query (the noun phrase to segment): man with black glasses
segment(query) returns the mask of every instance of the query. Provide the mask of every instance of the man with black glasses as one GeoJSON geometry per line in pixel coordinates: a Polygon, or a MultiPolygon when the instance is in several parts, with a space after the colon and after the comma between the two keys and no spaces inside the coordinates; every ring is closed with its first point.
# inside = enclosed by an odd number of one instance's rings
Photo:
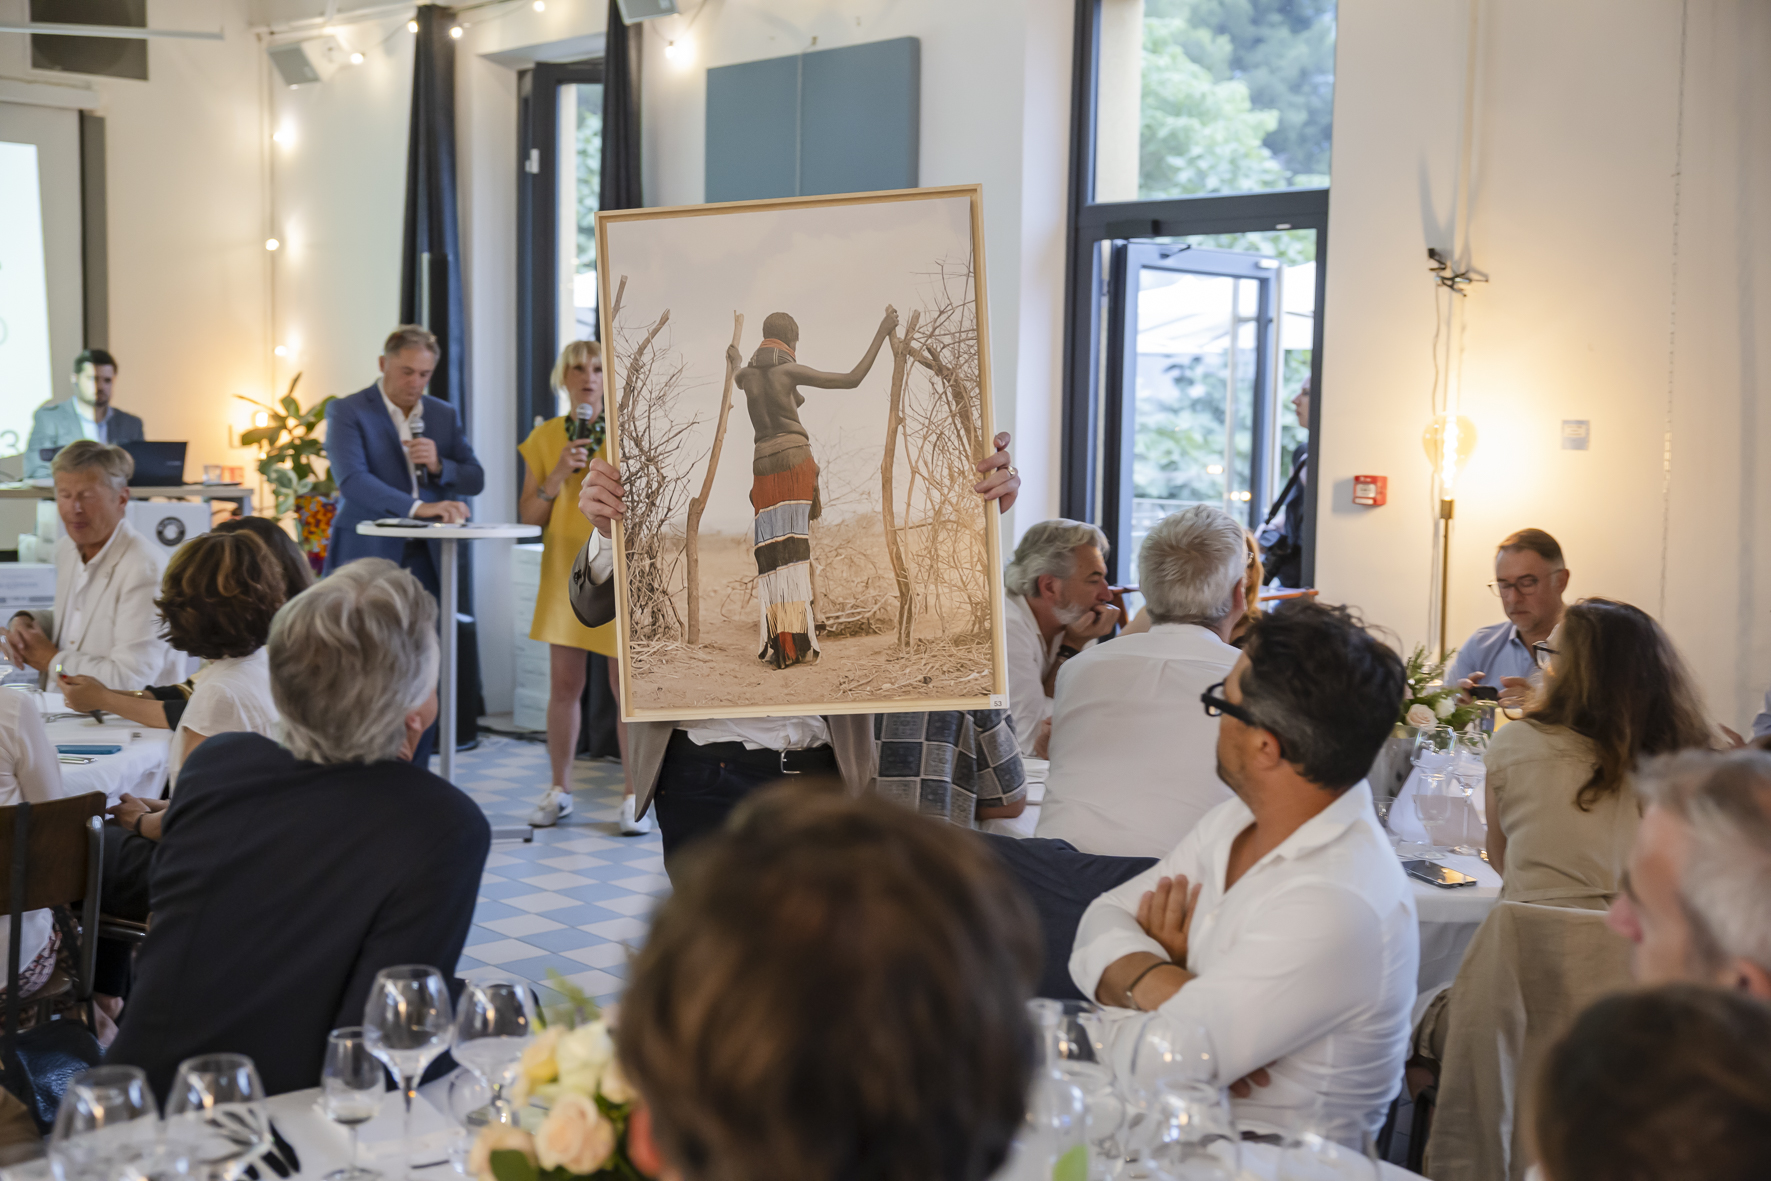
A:
{"type": "Polygon", "coordinates": [[[1377,1131],[1401,1078],[1415,993],[1420,940],[1412,892],[1375,815],[1365,774],[1391,727],[1404,687],[1403,661],[1344,608],[1301,602],[1260,618],[1229,677],[1200,698],[1207,713],[1220,717],[1217,740],[1218,773],[1237,796],[1210,811],[1166,859],[1094,900],[1079,925],[1069,968],[1077,987],[1103,1004],[1163,1013],[1181,1033],[1201,1027],[1210,1039],[1218,1085],[1232,1084],[1236,1122],[1258,1134],[1278,1134],[1313,1119],[1337,1139],[1377,1131]]]}
{"type": "Polygon", "coordinates": [[[1476,630],[1459,649],[1445,680],[1459,685],[1467,694],[1478,685],[1499,687],[1503,706],[1520,707],[1536,667],[1534,648],[1545,644],[1562,617],[1570,574],[1557,540],[1542,529],[1526,528],[1501,541],[1495,558],[1495,580],[1487,585],[1500,598],[1507,620],[1476,630]]]}

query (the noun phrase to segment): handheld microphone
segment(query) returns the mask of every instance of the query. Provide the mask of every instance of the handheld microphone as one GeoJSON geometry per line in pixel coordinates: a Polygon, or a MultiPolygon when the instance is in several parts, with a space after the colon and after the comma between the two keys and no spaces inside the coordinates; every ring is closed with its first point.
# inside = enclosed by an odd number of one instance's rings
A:
{"type": "MultiPolygon", "coordinates": [[[[568,424],[568,438],[570,443],[590,442],[595,431],[597,417],[589,403],[579,403],[574,407],[571,419],[568,424]]],[[[598,444],[591,442],[592,449],[598,444]]],[[[584,469],[574,468],[575,472],[584,469]]]]}
{"type": "MultiPolygon", "coordinates": [[[[423,403],[421,399],[407,418],[407,425],[410,436],[414,440],[424,437],[423,403]]],[[[418,465],[414,465],[415,476],[421,482],[425,481],[429,474],[428,469],[418,465]]]]}

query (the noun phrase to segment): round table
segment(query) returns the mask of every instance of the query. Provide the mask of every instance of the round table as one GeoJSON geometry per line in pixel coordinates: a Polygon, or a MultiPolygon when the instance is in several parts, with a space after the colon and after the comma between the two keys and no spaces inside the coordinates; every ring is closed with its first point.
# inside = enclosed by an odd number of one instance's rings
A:
{"type": "Polygon", "coordinates": [[[458,575],[457,548],[459,542],[503,538],[527,538],[541,535],[540,526],[523,524],[469,523],[454,525],[384,525],[364,521],[357,526],[357,533],[366,536],[441,542],[440,580],[441,588],[441,672],[439,694],[438,741],[441,777],[452,782],[457,730],[456,696],[458,575]]]}

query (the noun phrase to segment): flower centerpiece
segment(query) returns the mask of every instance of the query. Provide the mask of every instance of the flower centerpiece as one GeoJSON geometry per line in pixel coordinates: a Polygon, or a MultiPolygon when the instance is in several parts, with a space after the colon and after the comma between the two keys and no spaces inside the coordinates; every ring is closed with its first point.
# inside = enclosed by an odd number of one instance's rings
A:
{"type": "Polygon", "coordinates": [[[635,1097],[614,1055],[611,1020],[575,986],[550,970],[549,985],[567,998],[563,1005],[544,1007],[545,1028],[523,1053],[511,1099],[518,1110],[518,1126],[491,1124],[479,1132],[469,1157],[468,1174],[481,1181],[640,1181],[659,1172],[648,1156],[649,1142],[641,1150],[630,1150],[628,1134],[636,1115],[635,1097]]]}
{"type": "Polygon", "coordinates": [[[269,405],[236,395],[265,411],[265,424],[241,433],[240,445],[263,448],[257,469],[273,490],[278,517],[294,511],[299,519],[299,543],[318,571],[326,555],[331,524],[336,511],[337,486],[329,471],[321,472],[314,467],[316,461],[324,458],[324,441],[317,435],[333,396],[328,396],[304,410],[293,396],[302,374],[297,373],[277,405],[269,405]]]}
{"type": "Polygon", "coordinates": [[[1478,719],[1482,711],[1481,703],[1458,705],[1458,686],[1444,684],[1444,674],[1456,649],[1448,651],[1442,659],[1435,661],[1428,659],[1424,645],[1417,645],[1405,665],[1406,689],[1399,711],[1398,724],[1423,729],[1445,724],[1456,730],[1463,730],[1478,719]]]}

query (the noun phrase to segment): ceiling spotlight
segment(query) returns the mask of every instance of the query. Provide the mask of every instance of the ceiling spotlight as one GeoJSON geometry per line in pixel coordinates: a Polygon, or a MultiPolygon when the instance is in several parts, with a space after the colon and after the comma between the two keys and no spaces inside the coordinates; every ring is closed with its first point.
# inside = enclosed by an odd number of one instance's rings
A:
{"type": "Polygon", "coordinates": [[[546,8],[545,0],[534,0],[533,7],[534,11],[539,12],[544,12],[546,8]]]}
{"type": "Polygon", "coordinates": [[[280,243],[278,239],[273,237],[267,239],[264,244],[266,250],[273,252],[279,249],[280,243]]]}
{"type": "Polygon", "coordinates": [[[361,65],[365,59],[363,54],[359,52],[353,52],[350,56],[350,60],[353,65],[361,65]]]}
{"type": "Polygon", "coordinates": [[[410,33],[416,34],[419,30],[418,22],[414,19],[407,22],[407,28],[410,33]]]}
{"type": "Polygon", "coordinates": [[[449,30],[450,36],[454,39],[459,39],[463,36],[464,30],[463,26],[459,25],[455,25],[449,30]]]}

